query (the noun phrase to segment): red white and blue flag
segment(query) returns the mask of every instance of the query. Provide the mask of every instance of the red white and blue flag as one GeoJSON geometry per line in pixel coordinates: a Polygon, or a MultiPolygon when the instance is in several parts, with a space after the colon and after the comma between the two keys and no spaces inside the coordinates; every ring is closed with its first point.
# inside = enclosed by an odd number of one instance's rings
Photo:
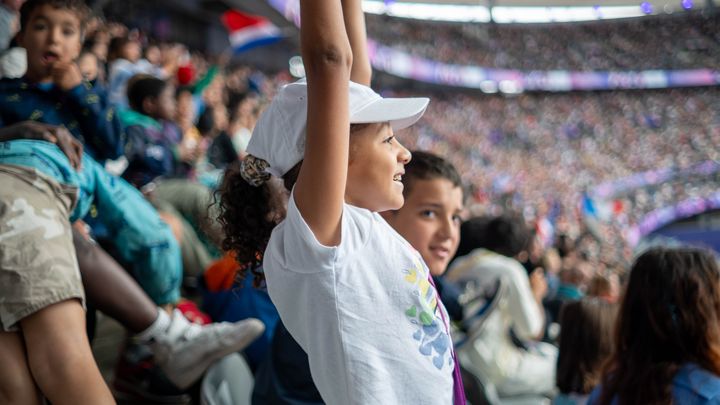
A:
{"type": "Polygon", "coordinates": [[[221,18],[223,23],[229,32],[229,38],[230,42],[235,54],[258,46],[270,44],[279,40],[283,37],[279,28],[263,17],[244,13],[234,10],[229,10],[224,13],[221,18]]]}

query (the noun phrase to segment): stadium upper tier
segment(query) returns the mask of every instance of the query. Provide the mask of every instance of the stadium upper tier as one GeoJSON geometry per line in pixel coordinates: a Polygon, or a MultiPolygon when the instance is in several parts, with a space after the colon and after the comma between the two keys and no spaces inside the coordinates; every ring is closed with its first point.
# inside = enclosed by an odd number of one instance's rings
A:
{"type": "Polygon", "coordinates": [[[412,149],[430,150],[450,158],[476,191],[476,201],[482,205],[480,212],[501,212],[509,208],[524,213],[529,217],[548,215],[549,210],[573,223],[584,192],[599,205],[611,204],[614,217],[606,230],[608,239],[636,241],[636,225],[642,223],[646,214],[691,198],[709,198],[717,192],[720,149],[720,88],[602,92],[598,93],[527,94],[511,97],[462,95],[449,91],[432,95],[428,110],[418,124],[404,131],[400,138],[412,149]],[[640,173],[646,173],[640,181],[623,181],[640,173]],[[605,190],[602,194],[595,191],[601,184],[605,190]]]}
{"type": "Polygon", "coordinates": [[[618,71],[622,70],[720,68],[720,13],[705,17],[698,13],[681,16],[663,16],[615,21],[550,25],[504,25],[436,22],[401,19],[380,15],[366,14],[369,36],[382,43],[415,55],[445,63],[527,71],[542,70],[560,70],[583,71],[603,70],[618,71]]]}

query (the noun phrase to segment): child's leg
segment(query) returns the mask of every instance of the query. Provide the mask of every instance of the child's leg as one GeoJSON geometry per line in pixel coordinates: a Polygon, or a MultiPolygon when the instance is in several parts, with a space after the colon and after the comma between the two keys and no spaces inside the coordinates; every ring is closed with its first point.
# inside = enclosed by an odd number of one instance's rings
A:
{"type": "Polygon", "coordinates": [[[16,332],[0,332],[0,403],[11,405],[30,405],[41,404],[42,399],[29,368],[25,352],[26,352],[24,343],[20,334],[16,332]]]}
{"type": "Polygon", "coordinates": [[[87,159],[82,162],[84,166],[83,175],[91,177],[86,181],[94,183],[94,193],[98,214],[98,220],[108,227],[113,241],[123,261],[132,264],[132,273],[143,289],[157,305],[173,304],[179,300],[183,270],[179,245],[170,228],[160,217],[158,213],[139,191],[122,179],[110,175],[97,163],[87,159]]]}
{"type": "Polygon", "coordinates": [[[47,399],[55,405],[69,404],[113,404],[114,400],[98,369],[92,354],[85,330],[85,313],[79,301],[74,299],[60,302],[49,306],[24,318],[20,322],[28,357],[28,363],[34,379],[47,399]]]}
{"type": "Polygon", "coordinates": [[[139,333],[149,327],[157,317],[157,307],[147,295],[125,270],[108,254],[101,247],[86,239],[73,229],[73,241],[76,251],[80,272],[87,297],[102,312],[117,320],[133,334],[139,333]]]}

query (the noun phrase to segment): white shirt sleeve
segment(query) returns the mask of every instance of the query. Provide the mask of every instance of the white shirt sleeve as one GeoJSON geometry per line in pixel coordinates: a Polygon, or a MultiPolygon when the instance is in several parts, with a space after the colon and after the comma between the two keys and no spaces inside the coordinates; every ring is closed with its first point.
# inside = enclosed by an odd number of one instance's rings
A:
{"type": "Polygon", "coordinates": [[[530,286],[528,277],[523,267],[517,262],[513,260],[508,260],[509,264],[506,279],[509,289],[508,309],[513,322],[513,329],[520,339],[533,339],[539,335],[542,330],[543,325],[542,323],[543,317],[540,312],[540,308],[534,297],[530,286]]]}
{"type": "Polygon", "coordinates": [[[285,222],[286,230],[283,234],[285,250],[284,255],[287,259],[293,261],[293,269],[304,272],[314,272],[332,269],[337,262],[341,261],[365,243],[372,230],[373,223],[369,213],[365,215],[360,210],[344,203],[341,226],[341,240],[339,245],[332,247],[323,245],[319,242],[299,211],[294,200],[294,194],[292,192],[288,202],[288,208],[285,222]]]}

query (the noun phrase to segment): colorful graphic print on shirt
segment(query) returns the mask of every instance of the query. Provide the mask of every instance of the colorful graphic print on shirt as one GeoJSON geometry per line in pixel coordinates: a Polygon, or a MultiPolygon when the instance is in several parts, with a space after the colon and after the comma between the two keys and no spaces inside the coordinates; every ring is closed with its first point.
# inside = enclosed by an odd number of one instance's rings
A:
{"type": "Polygon", "coordinates": [[[423,356],[431,357],[433,364],[440,371],[446,365],[454,367],[450,340],[440,314],[441,309],[438,305],[437,296],[429,281],[429,275],[418,256],[414,261],[414,266],[404,271],[405,281],[415,286],[413,293],[417,305],[412,305],[404,312],[410,321],[418,327],[417,331],[412,335],[414,339],[419,342],[419,351],[423,356]]]}

